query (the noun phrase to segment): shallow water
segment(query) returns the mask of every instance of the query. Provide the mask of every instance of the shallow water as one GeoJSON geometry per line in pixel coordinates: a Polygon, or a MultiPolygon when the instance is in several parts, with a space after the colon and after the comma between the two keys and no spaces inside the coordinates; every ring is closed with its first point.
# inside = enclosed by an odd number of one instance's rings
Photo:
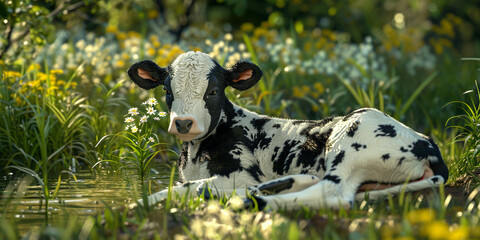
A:
{"type": "MultiPolygon", "coordinates": [[[[96,216],[108,206],[112,208],[125,206],[140,198],[141,194],[141,182],[135,174],[117,174],[118,176],[113,172],[103,171],[94,175],[88,170],[75,173],[77,181],[70,177],[66,180],[62,180],[59,191],[55,197],[49,201],[48,214],[48,222],[46,222],[45,209],[45,202],[42,196],[42,187],[32,178],[26,178],[16,179],[12,176],[4,176],[0,181],[0,189],[3,194],[0,203],[0,213],[1,217],[5,217],[11,222],[15,222],[19,230],[21,235],[30,231],[36,227],[47,225],[56,226],[63,223],[58,221],[65,221],[65,216],[70,216],[74,215],[78,216],[79,224],[83,224],[84,220],[89,216],[96,216]]],[[[157,168],[158,172],[145,183],[152,192],[157,191],[168,186],[170,175],[170,170],[167,166],[162,168],[157,168]]],[[[51,179],[49,183],[56,184],[58,179],[51,179]]],[[[55,188],[55,184],[49,188],[52,193],[55,188]]]]}

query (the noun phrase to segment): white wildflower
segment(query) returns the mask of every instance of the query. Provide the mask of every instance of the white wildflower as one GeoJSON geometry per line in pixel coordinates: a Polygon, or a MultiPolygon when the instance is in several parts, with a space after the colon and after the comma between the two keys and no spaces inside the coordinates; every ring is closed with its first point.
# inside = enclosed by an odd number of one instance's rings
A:
{"type": "Polygon", "coordinates": [[[125,117],[125,122],[128,123],[134,122],[134,118],[132,117],[127,117],[126,119],[125,117]]]}
{"type": "Polygon", "coordinates": [[[148,117],[149,116],[145,115],[140,118],[140,122],[143,123],[147,122],[148,117]]]}
{"type": "Polygon", "coordinates": [[[158,117],[154,117],[155,122],[156,121],[159,121],[161,119],[158,117]]]}
{"type": "Polygon", "coordinates": [[[139,129],[135,126],[132,126],[131,129],[132,133],[134,133],[138,132],[139,129]]]}
{"type": "Polygon", "coordinates": [[[155,141],[153,137],[149,137],[148,140],[148,141],[154,143],[152,142],[156,142],[155,141]]]}
{"type": "Polygon", "coordinates": [[[162,117],[166,117],[167,113],[165,112],[159,112],[158,116],[162,117]]]}
{"type": "Polygon", "coordinates": [[[156,105],[157,104],[157,100],[154,98],[150,98],[147,100],[147,104],[153,106],[151,105],[156,105]]]}
{"type": "Polygon", "coordinates": [[[231,33],[226,33],[228,34],[225,34],[224,38],[226,41],[230,41],[234,38],[233,37],[231,33]]]}
{"type": "Polygon", "coordinates": [[[147,110],[147,114],[152,115],[153,115],[157,112],[156,111],[153,107],[148,107],[147,110]]]}
{"type": "Polygon", "coordinates": [[[133,116],[134,116],[139,114],[138,109],[139,108],[130,108],[128,112],[128,114],[129,114],[133,116]]]}

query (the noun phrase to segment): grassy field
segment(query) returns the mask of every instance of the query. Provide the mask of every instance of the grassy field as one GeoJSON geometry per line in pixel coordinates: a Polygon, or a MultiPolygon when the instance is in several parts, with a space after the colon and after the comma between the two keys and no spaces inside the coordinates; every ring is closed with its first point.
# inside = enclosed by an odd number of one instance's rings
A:
{"type": "MultiPolygon", "coordinates": [[[[457,47],[462,37],[456,29],[468,25],[467,20],[454,14],[444,14],[426,28],[413,25],[401,25],[404,15],[394,15],[393,21],[385,21],[369,34],[354,32],[355,28],[342,31],[331,28],[308,25],[309,21],[295,21],[281,26],[277,24],[280,11],[270,14],[267,20],[259,23],[241,22],[229,27],[211,22],[189,26],[177,40],[160,14],[145,7],[127,11],[134,16],[128,24],[117,20],[119,12],[127,10],[105,5],[100,7],[112,10],[109,20],[97,27],[78,23],[65,17],[71,25],[58,26],[59,22],[44,20],[51,17],[47,10],[39,7],[38,14],[23,9],[18,0],[0,5],[9,11],[18,8],[18,12],[8,15],[0,11],[6,34],[12,26],[27,27],[31,24],[47,24],[45,32],[29,30],[24,42],[14,42],[0,57],[0,169],[3,177],[13,174],[21,180],[7,182],[2,197],[3,212],[0,216],[0,239],[30,238],[36,239],[284,239],[480,239],[479,155],[480,151],[480,96],[476,80],[480,75],[480,43],[477,38],[469,41],[468,58],[457,47]],[[229,196],[217,199],[175,197],[151,208],[113,209],[106,204],[106,210],[95,217],[81,219],[73,213],[58,217],[69,221],[55,221],[58,225],[50,225],[49,214],[45,211],[45,225],[28,233],[20,233],[14,216],[5,212],[7,205],[23,198],[21,175],[33,176],[33,184],[41,187],[46,209],[58,193],[62,181],[76,181],[75,166],[93,171],[108,168],[120,177],[132,174],[138,175],[144,187],[140,192],[144,195],[159,189],[151,185],[156,166],[162,164],[174,168],[181,142],[166,132],[168,121],[163,91],[159,88],[148,92],[135,87],[125,73],[131,64],[143,59],[152,59],[164,68],[180,54],[190,50],[206,52],[227,68],[240,59],[253,61],[263,69],[264,77],[254,88],[243,92],[227,89],[227,95],[234,103],[260,113],[278,117],[304,119],[320,119],[334,115],[342,115],[361,107],[375,107],[436,140],[451,173],[446,187],[413,194],[403,194],[380,201],[357,202],[352,209],[332,210],[271,211],[241,210],[237,208],[239,199],[229,196]],[[132,111],[140,112],[131,119],[132,111]]],[[[2,40],[2,49],[7,49],[8,33],[2,40]]],[[[333,16],[340,7],[336,8],[327,12],[333,16]]],[[[171,184],[177,179],[172,171],[171,184]]],[[[106,13],[99,10],[98,19],[106,13]]]]}

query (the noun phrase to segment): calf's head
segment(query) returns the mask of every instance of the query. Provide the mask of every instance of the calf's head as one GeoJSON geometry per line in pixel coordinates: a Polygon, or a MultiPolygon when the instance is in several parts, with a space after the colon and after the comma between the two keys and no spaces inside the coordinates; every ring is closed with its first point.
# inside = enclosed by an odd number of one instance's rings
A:
{"type": "Polygon", "coordinates": [[[244,61],[239,61],[231,69],[225,69],[212,59],[207,54],[199,52],[189,52],[179,55],[173,63],[166,68],[162,68],[152,61],[147,60],[136,63],[129,68],[128,75],[140,87],[149,90],[162,84],[166,94],[166,102],[170,112],[170,122],[168,130],[171,133],[177,135],[180,140],[187,141],[191,141],[195,139],[201,139],[207,136],[213,131],[219,122],[224,104],[227,100],[225,96],[224,89],[229,86],[239,90],[245,90],[255,85],[262,76],[262,73],[258,66],[252,63],[244,61]]]}

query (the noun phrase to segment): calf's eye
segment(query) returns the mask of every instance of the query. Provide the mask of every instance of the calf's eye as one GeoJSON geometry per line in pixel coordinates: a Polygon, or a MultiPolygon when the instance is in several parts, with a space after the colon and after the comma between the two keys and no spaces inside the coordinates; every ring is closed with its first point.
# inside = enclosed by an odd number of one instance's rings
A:
{"type": "Polygon", "coordinates": [[[214,96],[218,94],[218,90],[214,90],[209,93],[210,96],[214,96]]]}

